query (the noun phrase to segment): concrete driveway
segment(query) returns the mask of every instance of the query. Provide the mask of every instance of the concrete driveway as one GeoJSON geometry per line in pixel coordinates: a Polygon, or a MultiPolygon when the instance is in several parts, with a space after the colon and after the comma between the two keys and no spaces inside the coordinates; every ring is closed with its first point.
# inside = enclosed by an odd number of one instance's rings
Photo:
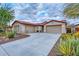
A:
{"type": "Polygon", "coordinates": [[[19,40],[11,42],[1,45],[0,46],[0,55],[6,56],[4,55],[15,56],[47,56],[50,51],[56,42],[59,38],[61,34],[56,34],[42,33],[32,33],[30,34],[31,36],[30,37],[22,39],[23,40],[19,40]]]}

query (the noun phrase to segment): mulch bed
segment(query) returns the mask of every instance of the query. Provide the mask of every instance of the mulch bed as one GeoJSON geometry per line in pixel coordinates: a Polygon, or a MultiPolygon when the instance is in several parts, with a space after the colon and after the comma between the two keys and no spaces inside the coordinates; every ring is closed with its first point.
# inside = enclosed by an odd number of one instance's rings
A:
{"type": "Polygon", "coordinates": [[[60,39],[59,39],[51,50],[49,54],[47,55],[50,56],[60,56],[60,53],[59,53],[57,48],[60,42],[60,39]]]}
{"type": "Polygon", "coordinates": [[[29,37],[31,35],[27,35],[17,34],[14,38],[6,39],[8,38],[5,39],[0,37],[0,44],[2,44],[13,41],[22,39],[23,38],[29,37]]]}

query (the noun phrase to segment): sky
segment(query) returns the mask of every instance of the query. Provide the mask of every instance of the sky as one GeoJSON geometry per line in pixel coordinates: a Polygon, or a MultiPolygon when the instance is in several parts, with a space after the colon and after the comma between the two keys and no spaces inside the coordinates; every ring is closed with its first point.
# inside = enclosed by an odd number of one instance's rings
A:
{"type": "MultiPolygon", "coordinates": [[[[15,21],[16,19],[19,20],[24,20],[32,22],[41,22],[51,20],[55,19],[53,20],[65,20],[66,19],[63,15],[63,11],[65,7],[67,4],[65,3],[4,3],[2,4],[1,5],[1,6],[5,6],[6,4],[6,7],[11,9],[15,11],[14,16],[15,14],[15,21]]],[[[78,19],[76,20],[67,19],[67,22],[71,24],[74,24],[79,23],[78,19]]]]}

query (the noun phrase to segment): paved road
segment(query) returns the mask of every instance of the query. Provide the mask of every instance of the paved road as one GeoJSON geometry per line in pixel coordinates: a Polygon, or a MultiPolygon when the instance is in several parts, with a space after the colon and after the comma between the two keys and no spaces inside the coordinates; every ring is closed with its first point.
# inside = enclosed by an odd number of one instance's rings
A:
{"type": "Polygon", "coordinates": [[[0,55],[6,56],[4,55],[15,56],[47,56],[50,51],[60,36],[60,34],[55,34],[41,33],[33,33],[29,35],[31,36],[30,37],[22,39],[23,40],[19,40],[11,42],[1,45],[0,46],[0,55]]]}

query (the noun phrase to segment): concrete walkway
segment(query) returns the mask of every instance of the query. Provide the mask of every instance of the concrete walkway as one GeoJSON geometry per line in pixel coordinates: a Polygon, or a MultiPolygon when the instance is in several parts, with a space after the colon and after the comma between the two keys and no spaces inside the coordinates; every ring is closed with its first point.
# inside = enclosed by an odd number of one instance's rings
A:
{"type": "Polygon", "coordinates": [[[0,55],[6,56],[4,55],[15,56],[47,56],[50,51],[56,42],[59,38],[61,34],[55,34],[41,33],[33,33],[29,35],[31,35],[31,36],[27,38],[24,38],[24,39],[11,42],[1,45],[0,46],[0,55]]]}

